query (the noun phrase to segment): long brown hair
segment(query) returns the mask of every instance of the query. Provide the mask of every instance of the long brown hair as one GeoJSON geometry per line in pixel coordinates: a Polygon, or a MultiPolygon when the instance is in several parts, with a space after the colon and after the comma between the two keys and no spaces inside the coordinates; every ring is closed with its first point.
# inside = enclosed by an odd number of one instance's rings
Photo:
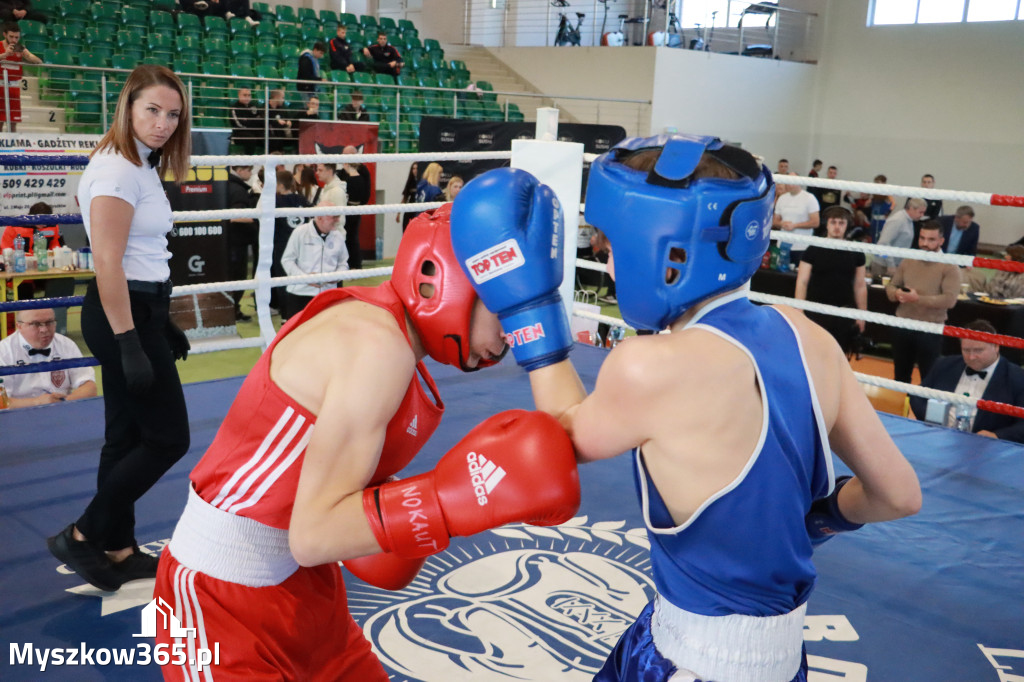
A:
{"type": "Polygon", "coordinates": [[[177,128],[164,145],[158,171],[161,179],[170,171],[174,177],[174,181],[179,184],[186,179],[190,165],[191,149],[191,120],[190,105],[184,84],[170,69],[159,65],[144,64],[136,67],[129,76],[120,93],[111,127],[101,139],[90,156],[102,150],[109,149],[119,154],[137,166],[143,166],[135,142],[131,119],[131,108],[142,90],[152,86],[163,85],[176,91],[181,98],[182,106],[177,128]]]}

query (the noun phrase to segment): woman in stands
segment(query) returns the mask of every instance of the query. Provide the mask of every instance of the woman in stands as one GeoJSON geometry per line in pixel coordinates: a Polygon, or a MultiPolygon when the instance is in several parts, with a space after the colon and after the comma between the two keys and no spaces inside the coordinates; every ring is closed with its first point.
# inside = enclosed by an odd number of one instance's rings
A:
{"type": "Polygon", "coordinates": [[[95,495],[82,515],[47,542],[51,552],[93,586],[111,592],[130,580],[156,577],[157,558],[140,551],[135,539],[135,504],[189,449],[189,422],[175,358],[184,359],[189,349],[188,339],[169,319],[170,275],[166,234],[173,228],[172,212],[161,179],[169,174],[179,183],[187,177],[191,153],[189,101],[182,81],[165,66],[140,65],[131,72],[120,94],[112,126],[100,140],[81,179],[77,196],[94,257],[95,280],[89,285],[81,311],[82,332],[87,345],[101,364],[106,424],[95,495]]]}
{"type": "Polygon", "coordinates": [[[442,168],[440,164],[432,162],[425,169],[422,177],[416,186],[415,199],[415,203],[421,203],[441,201],[443,196],[443,192],[440,186],[442,168]]]}
{"type": "Polygon", "coordinates": [[[460,191],[464,185],[464,180],[459,176],[452,176],[447,183],[444,191],[445,201],[452,202],[460,191]]]}
{"type": "MultiPolygon", "coordinates": [[[[418,164],[414,161],[410,167],[409,173],[404,187],[402,193],[401,203],[413,203],[415,198],[418,174],[418,164]]],[[[414,213],[400,213],[396,215],[396,222],[401,220],[404,232],[410,220],[414,217],[414,213]]]]}

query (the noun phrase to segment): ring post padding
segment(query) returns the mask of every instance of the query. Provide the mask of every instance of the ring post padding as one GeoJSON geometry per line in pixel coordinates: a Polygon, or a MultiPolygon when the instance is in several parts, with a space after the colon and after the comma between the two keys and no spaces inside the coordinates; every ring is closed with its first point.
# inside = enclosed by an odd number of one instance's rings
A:
{"type": "Polygon", "coordinates": [[[563,276],[559,291],[568,316],[572,319],[576,260],[576,249],[581,191],[583,152],[584,147],[581,143],[553,142],[534,140],[512,140],[512,167],[526,170],[553,189],[562,207],[564,217],[563,250],[563,276]]]}
{"type": "Polygon", "coordinates": [[[271,275],[270,268],[273,258],[273,252],[275,225],[276,191],[277,186],[276,173],[276,161],[271,157],[264,163],[264,182],[261,194],[258,242],[258,253],[254,275],[256,282],[254,296],[256,304],[257,319],[263,343],[263,349],[268,348],[276,333],[269,310],[271,285],[270,281],[271,275]]]}

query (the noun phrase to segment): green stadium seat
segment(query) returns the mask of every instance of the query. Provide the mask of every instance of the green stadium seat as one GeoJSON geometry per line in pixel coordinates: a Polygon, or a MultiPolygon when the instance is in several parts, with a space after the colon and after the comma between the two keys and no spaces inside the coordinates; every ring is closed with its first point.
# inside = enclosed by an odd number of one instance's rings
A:
{"type": "Polygon", "coordinates": [[[146,54],[139,63],[144,64],[161,65],[165,66],[170,57],[171,56],[166,56],[154,54],[146,54]]]}
{"type": "Polygon", "coordinates": [[[438,40],[429,38],[423,40],[423,46],[426,51],[431,54],[435,53],[444,54],[440,44],[438,40]]]}
{"type": "Polygon", "coordinates": [[[270,19],[266,21],[262,21],[257,25],[252,28],[252,33],[256,36],[258,40],[264,38],[276,40],[278,35],[278,29],[270,19]]]}
{"type": "Polygon", "coordinates": [[[328,75],[328,81],[335,83],[352,83],[351,75],[347,71],[341,70],[331,70],[328,75]]]}
{"type": "Polygon", "coordinates": [[[297,48],[291,45],[278,45],[274,52],[275,53],[280,63],[290,65],[295,62],[297,62],[297,58],[299,51],[297,48]]]}
{"type": "Polygon", "coordinates": [[[370,15],[359,15],[359,24],[363,27],[364,31],[368,28],[375,30],[377,30],[378,26],[378,21],[374,16],[370,15]]]}
{"type": "Polygon", "coordinates": [[[396,81],[394,77],[389,74],[379,73],[374,74],[374,82],[379,85],[396,85],[396,81]]]}
{"type": "Polygon", "coordinates": [[[231,35],[226,21],[223,17],[215,16],[206,16],[204,22],[204,31],[207,37],[218,37],[226,39],[231,35]]]}
{"type": "Polygon", "coordinates": [[[109,29],[101,28],[97,26],[89,26],[81,33],[86,45],[106,43],[111,33],[109,29]]]}
{"type": "Polygon", "coordinates": [[[299,7],[296,11],[297,21],[301,24],[308,20],[318,23],[320,20],[316,10],[305,7],[299,7]]]}
{"type": "Polygon", "coordinates": [[[35,10],[46,14],[53,17],[57,17],[60,16],[60,0],[36,0],[32,3],[35,10]]]}
{"type": "Polygon", "coordinates": [[[73,17],[85,20],[91,20],[91,3],[87,0],[66,0],[60,4],[60,14],[62,18],[66,20],[73,17]]]}
{"type": "Polygon", "coordinates": [[[21,36],[22,40],[26,40],[36,38],[48,39],[47,25],[40,22],[22,19],[18,24],[21,31],[21,36]]]}
{"type": "Polygon", "coordinates": [[[397,22],[397,26],[400,31],[404,32],[410,30],[416,30],[415,26],[413,22],[407,19],[399,19],[397,22]]]}
{"type": "Polygon", "coordinates": [[[137,46],[127,46],[119,48],[118,49],[115,54],[130,58],[130,59],[134,60],[136,66],[139,62],[140,63],[146,52],[144,47],[144,43],[137,46]]]}
{"type": "Polygon", "coordinates": [[[397,78],[398,85],[403,86],[411,86],[415,87],[420,85],[419,80],[415,76],[411,76],[406,74],[400,74],[397,78]]]}
{"type": "Polygon", "coordinates": [[[332,10],[323,9],[319,11],[319,17],[322,23],[326,24],[329,23],[337,24],[341,23],[339,13],[332,10]]]}
{"type": "Polygon", "coordinates": [[[449,63],[451,70],[456,72],[463,71],[468,72],[468,69],[464,61],[460,60],[456,60],[452,59],[449,63]]]}
{"type": "Polygon", "coordinates": [[[253,28],[244,17],[233,17],[228,23],[228,29],[229,35],[233,38],[236,36],[250,36],[254,33],[253,28]]]}
{"type": "MultiPolygon", "coordinates": [[[[258,78],[276,79],[280,79],[282,76],[279,68],[263,63],[258,63],[256,67],[256,74],[258,78]]],[[[275,85],[270,86],[275,88],[275,85]]]]}
{"type": "Polygon", "coordinates": [[[144,9],[132,7],[125,7],[121,13],[122,22],[124,26],[139,29],[148,29],[149,25],[148,13],[144,9]]]}
{"type": "Polygon", "coordinates": [[[478,90],[483,91],[483,99],[487,100],[496,101],[497,96],[493,91],[493,86],[489,81],[480,80],[475,83],[478,90]]]}
{"type": "MultiPolygon", "coordinates": [[[[60,92],[66,92],[72,79],[75,75],[74,71],[50,67],[42,70],[40,78],[40,86],[45,90],[60,92]]],[[[69,65],[75,63],[75,56],[78,52],[60,48],[48,48],[42,51],[41,56],[46,64],[57,65],[69,65]]]]}
{"type": "Polygon", "coordinates": [[[184,73],[193,74],[198,74],[203,73],[203,67],[197,55],[186,55],[182,53],[175,61],[175,71],[180,74],[184,73]]]}
{"type": "Polygon", "coordinates": [[[416,153],[419,149],[417,139],[405,138],[401,138],[397,145],[396,152],[399,153],[416,153]]]}
{"type": "Polygon", "coordinates": [[[116,69],[123,69],[130,70],[134,69],[138,61],[129,55],[123,54],[115,54],[111,59],[111,66],[116,69]]]}
{"type": "Polygon", "coordinates": [[[353,82],[362,84],[371,85],[376,82],[372,74],[365,72],[361,71],[357,71],[351,74],[353,82]]]}
{"type": "Polygon", "coordinates": [[[404,43],[405,49],[409,51],[416,50],[422,50],[423,46],[419,38],[415,36],[403,36],[404,43]]]}
{"type": "Polygon", "coordinates": [[[339,14],[340,23],[343,23],[351,29],[352,27],[360,25],[358,17],[353,13],[346,13],[348,12],[339,14]]]}
{"type": "Polygon", "coordinates": [[[149,26],[151,30],[167,33],[173,33],[176,29],[173,15],[168,12],[158,10],[149,12],[149,26]]]}
{"type": "Polygon", "coordinates": [[[398,32],[397,22],[394,18],[385,16],[378,19],[378,25],[381,29],[398,32]]]}
{"type": "Polygon", "coordinates": [[[232,57],[241,56],[249,56],[254,58],[254,44],[250,36],[237,36],[229,42],[229,52],[232,57]]]}
{"type": "Polygon", "coordinates": [[[176,52],[176,36],[172,33],[162,33],[152,32],[147,37],[147,45],[150,53],[158,53],[162,55],[170,55],[176,52]]]}
{"type": "Polygon", "coordinates": [[[111,60],[115,52],[115,47],[110,44],[97,44],[86,47],[87,51],[93,55],[98,59],[102,59],[102,66],[107,67],[111,66],[111,60]]]}
{"type": "Polygon", "coordinates": [[[278,35],[279,41],[300,44],[302,39],[300,27],[296,25],[286,24],[278,27],[278,35]]]}
{"type": "Polygon", "coordinates": [[[64,49],[74,50],[81,49],[84,44],[81,30],[66,24],[50,24],[48,29],[49,39],[49,45],[59,45],[64,49]]]}
{"type": "Polygon", "coordinates": [[[254,51],[258,57],[269,55],[276,55],[278,47],[276,40],[271,39],[267,37],[261,37],[256,40],[254,51]]]}
{"type": "Polygon", "coordinates": [[[191,35],[178,35],[176,43],[178,53],[182,55],[199,55],[202,50],[202,46],[205,41],[204,38],[191,35]]]}
{"type": "Polygon", "coordinates": [[[275,13],[278,23],[295,24],[299,23],[295,9],[295,8],[289,5],[277,5],[276,8],[275,13]]]}
{"type": "Polygon", "coordinates": [[[301,45],[312,47],[313,43],[317,41],[322,41],[326,43],[328,39],[325,39],[325,33],[319,21],[317,20],[309,24],[304,23],[300,27],[301,45]]]}
{"type": "Polygon", "coordinates": [[[210,61],[225,60],[229,54],[229,44],[224,38],[211,36],[207,36],[202,42],[202,48],[205,61],[210,61]]]}
{"type": "Polygon", "coordinates": [[[252,10],[254,10],[261,15],[261,23],[264,18],[269,20],[275,18],[275,14],[270,5],[265,2],[251,2],[250,5],[252,10]]]}
{"type": "Polygon", "coordinates": [[[108,30],[112,30],[121,24],[121,9],[119,5],[115,3],[105,2],[96,2],[91,5],[91,19],[94,24],[99,26],[104,27],[108,30]]]}

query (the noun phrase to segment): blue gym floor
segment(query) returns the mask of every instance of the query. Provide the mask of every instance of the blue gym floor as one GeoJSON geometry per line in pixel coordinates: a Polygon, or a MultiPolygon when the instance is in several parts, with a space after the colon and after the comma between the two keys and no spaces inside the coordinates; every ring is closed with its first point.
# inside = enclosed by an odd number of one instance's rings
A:
{"type": "MultiPolygon", "coordinates": [[[[1024,667],[1024,447],[928,426],[883,414],[883,422],[918,472],[924,491],[924,510],[912,519],[872,526],[830,542],[818,550],[819,584],[810,601],[805,636],[813,680],[967,682],[1024,679],[1024,667]]],[[[619,634],[650,596],[646,545],[627,457],[582,467],[583,503],[577,519],[559,528],[510,527],[455,541],[445,553],[431,559],[417,581],[401,593],[383,593],[347,575],[351,609],[396,680],[589,680],[619,634]]],[[[159,680],[158,667],[114,665],[41,666],[17,661],[29,649],[138,649],[141,609],[151,598],[151,580],[128,584],[113,596],[98,592],[64,569],[47,551],[44,540],[78,516],[92,494],[103,425],[103,401],[94,400],[0,413],[0,637],[3,645],[1,680],[159,680]]],[[[469,375],[431,363],[448,410],[441,428],[408,473],[425,471],[472,426],[499,410],[532,406],[527,378],[510,360],[498,367],[469,375]]],[[[192,429],[192,451],[137,504],[138,540],[156,552],[167,541],[185,500],[188,473],[210,442],[242,380],[232,379],[186,385],[192,429]]],[[[605,351],[579,345],[572,354],[585,383],[591,387],[605,351]]]]}

